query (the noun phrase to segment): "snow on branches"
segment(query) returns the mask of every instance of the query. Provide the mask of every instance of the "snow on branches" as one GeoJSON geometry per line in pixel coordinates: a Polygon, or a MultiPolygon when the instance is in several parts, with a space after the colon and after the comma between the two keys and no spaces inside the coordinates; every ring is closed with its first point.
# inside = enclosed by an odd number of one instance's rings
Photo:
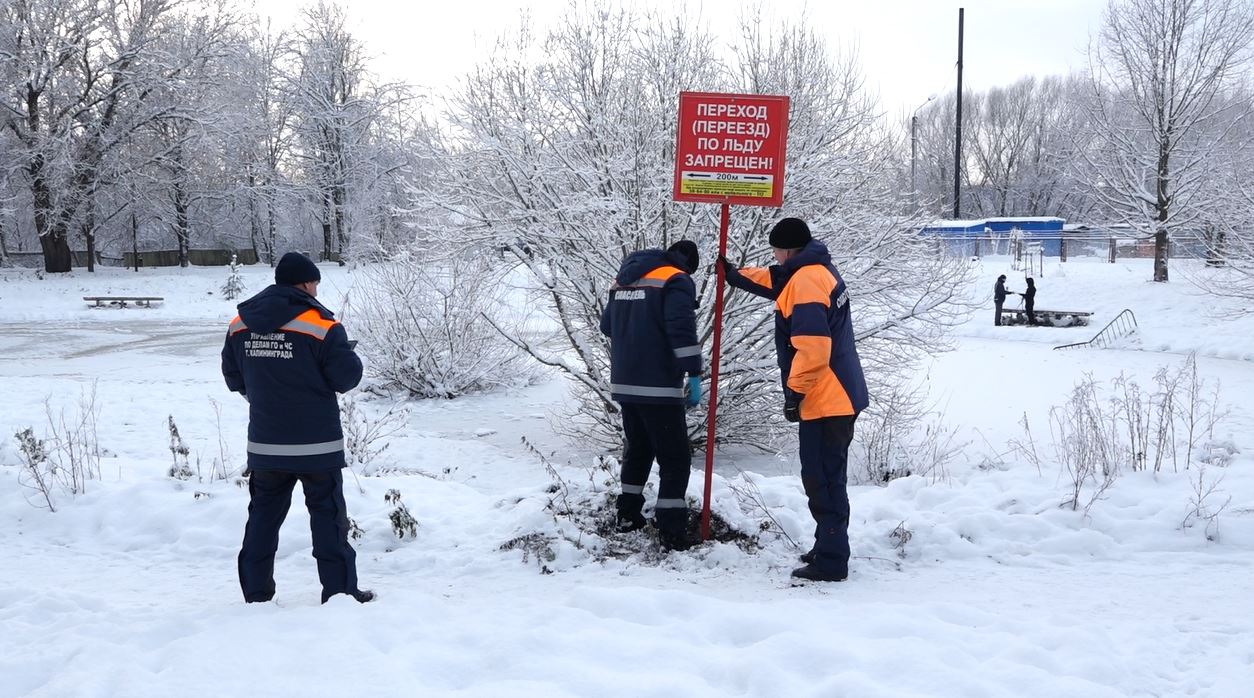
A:
{"type": "MultiPolygon", "coordinates": [[[[967,269],[958,260],[938,255],[899,214],[891,163],[892,142],[883,132],[874,100],[863,89],[860,70],[852,57],[833,58],[817,35],[795,24],[769,28],[752,17],[745,21],[741,41],[728,52],[714,52],[715,41],[689,20],[638,15],[629,9],[595,13],[576,8],[541,37],[526,29],[512,34],[470,74],[449,104],[450,138],[439,159],[444,186],[415,199],[418,237],[430,246],[462,245],[480,252],[501,251],[525,270],[554,327],[549,337],[519,344],[541,362],[556,367],[572,379],[576,401],[565,424],[580,438],[610,447],[619,444],[617,406],[609,399],[608,345],[597,329],[606,292],[624,255],[686,238],[697,241],[706,266],[695,274],[700,301],[699,321],[704,342],[711,334],[718,227],[717,206],[682,204],[670,200],[678,92],[696,88],[714,91],[787,94],[792,98],[785,210],[739,207],[733,211],[729,255],[734,263],[763,263],[768,257],[765,233],[779,216],[802,216],[829,245],[851,291],[861,353],[873,386],[909,373],[918,357],[943,346],[943,330],[965,310],[954,292],[967,269]]],[[[732,293],[727,303],[718,442],[767,446],[781,424],[769,305],[732,293]]],[[[704,441],[703,412],[691,429],[698,446],[704,441]]]]}

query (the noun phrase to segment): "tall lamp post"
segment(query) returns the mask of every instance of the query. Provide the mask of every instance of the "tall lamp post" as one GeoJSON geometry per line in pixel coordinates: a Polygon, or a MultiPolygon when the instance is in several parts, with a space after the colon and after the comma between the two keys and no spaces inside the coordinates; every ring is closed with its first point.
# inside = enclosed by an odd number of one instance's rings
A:
{"type": "Polygon", "coordinates": [[[917,209],[917,192],[916,169],[917,141],[916,133],[917,131],[917,112],[926,106],[936,98],[936,94],[927,96],[927,100],[913,111],[911,117],[911,203],[913,208],[917,209]]]}

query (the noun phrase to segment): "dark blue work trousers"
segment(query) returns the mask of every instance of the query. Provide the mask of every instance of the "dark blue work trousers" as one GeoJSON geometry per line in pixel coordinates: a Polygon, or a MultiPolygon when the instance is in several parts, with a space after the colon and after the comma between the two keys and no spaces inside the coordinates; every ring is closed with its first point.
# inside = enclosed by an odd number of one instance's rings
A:
{"type": "Polygon", "coordinates": [[[814,565],[824,572],[839,576],[847,575],[850,552],[848,533],[850,510],[847,487],[848,450],[853,437],[856,415],[802,421],[799,425],[801,476],[811,513],[816,522],[814,551],[815,557],[814,565]]]}
{"type": "Polygon", "coordinates": [[[322,589],[322,601],[326,602],[332,595],[343,593],[352,594],[358,591],[354,551],[348,541],[349,524],[342,489],[343,479],[341,469],[335,469],[313,473],[298,473],[269,470],[254,470],[249,479],[250,502],[247,522],[238,564],[240,584],[246,601],[269,601],[275,594],[274,562],[279,540],[279,530],[289,510],[294,486],[299,481],[304,492],[306,506],[309,512],[314,556],[322,589]]]}
{"type": "Polygon", "coordinates": [[[660,530],[672,535],[680,535],[686,530],[688,515],[686,493],[691,472],[691,454],[684,406],[679,404],[621,403],[625,441],[621,472],[623,490],[617,506],[620,516],[640,515],[645,500],[642,493],[655,459],[659,467],[659,484],[655,515],[660,530]]]}

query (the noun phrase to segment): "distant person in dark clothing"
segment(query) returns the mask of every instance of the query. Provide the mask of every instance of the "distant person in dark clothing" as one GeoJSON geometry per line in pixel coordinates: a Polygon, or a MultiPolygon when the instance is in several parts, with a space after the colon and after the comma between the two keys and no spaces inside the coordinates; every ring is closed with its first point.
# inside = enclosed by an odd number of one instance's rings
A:
{"type": "Polygon", "coordinates": [[[1007,296],[1010,292],[1005,288],[1006,275],[1000,275],[997,279],[994,289],[995,317],[995,325],[999,327],[1002,323],[1001,318],[1003,305],[1007,296]]]}
{"type": "Polygon", "coordinates": [[[374,592],[359,589],[353,548],[348,541],[349,524],[343,492],[344,442],[337,396],[358,386],[364,367],[352,348],[343,326],[315,298],[320,278],[318,267],[304,255],[287,253],[275,268],[275,284],[237,306],[240,314],[231,322],[222,353],[222,372],[229,389],[244,396],[249,403],[247,463],[250,472],[248,517],[238,562],[240,584],[246,603],[270,601],[275,594],[274,563],[282,524],[288,512],[295,484],[300,481],[309,513],[313,547],[324,603],[335,594],[349,594],[362,604],[375,598],[374,592]]]}
{"type": "Polygon", "coordinates": [[[1027,278],[1026,283],[1027,287],[1025,292],[1019,295],[1023,298],[1025,311],[1029,325],[1038,325],[1034,312],[1034,301],[1036,290],[1033,278],[1027,278]]]}

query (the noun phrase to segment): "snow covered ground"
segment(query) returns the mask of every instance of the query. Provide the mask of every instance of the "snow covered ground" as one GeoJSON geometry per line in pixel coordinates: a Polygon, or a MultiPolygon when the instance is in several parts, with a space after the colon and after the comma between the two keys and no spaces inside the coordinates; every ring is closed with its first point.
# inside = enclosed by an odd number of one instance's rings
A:
{"type": "MultiPolygon", "coordinates": [[[[644,536],[602,540],[551,510],[603,497],[605,478],[594,458],[553,435],[546,413],[566,395],[560,380],[502,394],[415,404],[378,465],[384,474],[346,482],[350,514],[364,532],[356,543],[360,577],[381,599],[366,606],[341,597],[321,607],[304,512],[297,497],[281,540],[275,603],[245,606],[234,573],[248,496],[235,478],[210,479],[218,461],[234,472],[242,464],[247,405],[222,387],[217,352],[234,304],[221,298],[225,269],[102,271],[41,280],[30,270],[0,270],[0,696],[324,695],[594,696],[1246,696],[1254,668],[1254,318],[1228,320],[1233,310],[1180,282],[1152,284],[1148,260],[1047,262],[1037,307],[1094,311],[1088,328],[992,327],[990,294],[997,273],[1008,273],[1014,291],[1024,285],[1005,259],[987,258],[970,293],[988,306],[961,329],[956,348],[926,366],[926,382],[963,450],[941,473],[852,488],[854,567],[846,584],[792,587],[787,576],[811,531],[793,455],[720,454],[714,509],[733,523],[752,529],[766,517],[742,500],[753,491],[778,524],[755,547],[716,543],[661,557],[644,536]],[[1177,371],[1195,350],[1199,374],[1231,412],[1202,447],[1210,462],[1123,474],[1086,511],[1064,507],[1072,484],[1050,443],[1049,414],[1087,374],[1106,391],[1121,373],[1149,391],[1159,370],[1177,371]],[[50,513],[20,477],[17,431],[31,426],[37,436],[79,413],[94,389],[102,475],[77,496],[59,494],[50,513]],[[1125,307],[1137,313],[1141,336],[1118,350],[1052,351],[1054,345],[1085,340],[1125,307]],[[169,417],[175,421],[201,477],[181,482],[170,477],[169,417]],[[155,308],[88,308],[80,296],[125,293],[165,296],[155,308]],[[418,521],[416,537],[396,538],[384,495],[395,488],[418,521]],[[1025,414],[1037,444],[1038,463],[1008,444],[1022,439],[1025,414]],[[1201,506],[1218,518],[1184,525],[1201,489],[1214,488],[1201,506]]],[[[351,270],[325,265],[321,297],[334,309],[353,286],[351,270]]],[[[249,294],[269,283],[268,267],[243,269],[249,294]]],[[[379,415],[388,405],[362,396],[361,408],[379,415]]],[[[695,472],[689,497],[700,497],[700,476],[695,472]]]]}

